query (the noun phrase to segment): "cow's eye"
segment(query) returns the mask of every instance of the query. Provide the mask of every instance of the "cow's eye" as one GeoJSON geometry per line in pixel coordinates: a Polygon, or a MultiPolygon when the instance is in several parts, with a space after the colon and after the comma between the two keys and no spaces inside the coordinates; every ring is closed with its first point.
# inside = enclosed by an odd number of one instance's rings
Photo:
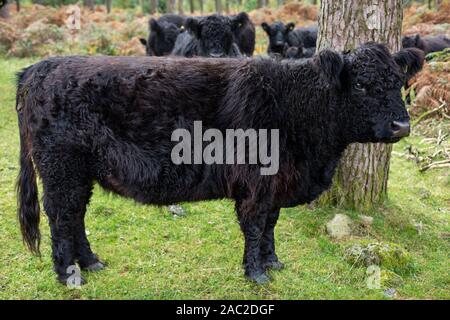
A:
{"type": "Polygon", "coordinates": [[[354,84],[354,88],[358,91],[364,91],[365,89],[363,85],[360,83],[358,82],[354,84]]]}

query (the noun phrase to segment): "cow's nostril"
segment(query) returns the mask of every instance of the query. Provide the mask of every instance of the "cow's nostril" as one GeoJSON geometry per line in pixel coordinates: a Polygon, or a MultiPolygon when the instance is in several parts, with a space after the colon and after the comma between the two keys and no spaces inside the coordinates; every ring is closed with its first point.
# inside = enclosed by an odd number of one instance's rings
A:
{"type": "Polygon", "coordinates": [[[410,131],[410,125],[408,121],[393,121],[391,124],[391,128],[393,136],[399,138],[404,137],[409,135],[410,131]]]}

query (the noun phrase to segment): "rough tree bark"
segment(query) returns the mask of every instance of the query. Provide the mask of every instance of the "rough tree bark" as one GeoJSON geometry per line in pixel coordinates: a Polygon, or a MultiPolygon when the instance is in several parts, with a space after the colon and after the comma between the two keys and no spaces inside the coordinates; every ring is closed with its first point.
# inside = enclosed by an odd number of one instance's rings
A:
{"type": "Polygon", "coordinates": [[[0,9],[0,18],[2,18],[6,19],[10,17],[9,10],[9,6],[7,1],[2,1],[0,2],[2,5],[0,9]]]}
{"type": "Polygon", "coordinates": [[[167,13],[174,13],[175,9],[175,0],[167,0],[167,13]]]}
{"type": "MultiPolygon", "coordinates": [[[[375,41],[387,44],[392,53],[399,50],[401,45],[402,7],[402,0],[321,0],[319,19],[319,32],[317,44],[317,51],[329,47],[338,50],[348,50],[368,41],[375,41]]],[[[349,208],[366,209],[380,203],[386,198],[390,158],[392,146],[385,144],[352,144],[346,149],[336,172],[332,188],[322,196],[320,202],[349,208]]]]}
{"type": "Polygon", "coordinates": [[[215,0],[216,11],[218,14],[222,14],[222,1],[220,0],[215,0]]]}
{"type": "Polygon", "coordinates": [[[158,0],[151,0],[150,3],[150,12],[152,15],[156,13],[157,11],[158,4],[158,0]]]}
{"type": "Polygon", "coordinates": [[[90,10],[94,10],[95,9],[94,4],[94,0],[85,0],[83,1],[84,5],[84,6],[88,7],[90,10]]]}
{"type": "Polygon", "coordinates": [[[105,0],[105,3],[108,15],[110,12],[111,14],[112,4],[112,0],[105,0]]]}

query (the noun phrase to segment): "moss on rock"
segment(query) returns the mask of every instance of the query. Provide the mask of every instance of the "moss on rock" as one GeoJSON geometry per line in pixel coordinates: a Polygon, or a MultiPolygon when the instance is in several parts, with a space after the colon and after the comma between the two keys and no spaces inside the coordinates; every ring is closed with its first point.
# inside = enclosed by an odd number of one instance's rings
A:
{"type": "Polygon", "coordinates": [[[411,272],[413,265],[413,261],[411,256],[406,249],[399,245],[394,243],[390,243],[376,242],[368,240],[359,240],[348,245],[345,250],[345,259],[354,265],[367,267],[371,265],[378,265],[384,269],[400,274],[403,274],[411,272]]]}

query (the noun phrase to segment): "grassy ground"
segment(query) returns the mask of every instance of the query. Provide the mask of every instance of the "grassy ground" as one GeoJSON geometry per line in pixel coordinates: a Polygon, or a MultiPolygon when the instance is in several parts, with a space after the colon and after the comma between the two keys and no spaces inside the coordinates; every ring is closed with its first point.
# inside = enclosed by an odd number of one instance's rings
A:
{"type": "MultiPolygon", "coordinates": [[[[384,299],[383,290],[366,288],[364,268],[353,267],[343,259],[343,248],[346,244],[330,241],[323,226],[337,211],[355,217],[359,213],[330,209],[311,209],[299,207],[282,211],[276,234],[279,255],[286,265],[285,270],[272,273],[274,280],[270,284],[260,287],[246,281],[241,270],[241,258],[243,250],[243,239],[234,215],[232,202],[227,201],[203,202],[185,205],[189,213],[185,218],[175,218],[163,209],[141,205],[96,189],[88,211],[87,220],[88,235],[94,250],[110,265],[103,272],[87,275],[88,284],[79,290],[70,290],[58,284],[52,271],[49,235],[46,218],[43,214],[41,226],[43,234],[42,259],[34,257],[23,247],[15,214],[16,204],[14,185],[18,167],[18,136],[14,102],[15,96],[14,73],[33,61],[27,60],[1,60],[0,66],[0,299],[116,299],[120,298],[137,299],[212,298],[235,299],[384,299]]],[[[448,172],[434,170],[420,175],[414,163],[394,156],[390,180],[390,199],[384,207],[370,214],[376,219],[366,238],[394,242],[402,245],[410,252],[415,264],[414,272],[403,276],[403,284],[397,288],[397,298],[450,298],[449,251],[448,237],[450,181],[448,172]],[[420,234],[415,227],[416,222],[424,225],[420,234]]],[[[395,149],[400,152],[409,143],[419,143],[419,137],[412,137],[396,145],[395,149]]]]}

